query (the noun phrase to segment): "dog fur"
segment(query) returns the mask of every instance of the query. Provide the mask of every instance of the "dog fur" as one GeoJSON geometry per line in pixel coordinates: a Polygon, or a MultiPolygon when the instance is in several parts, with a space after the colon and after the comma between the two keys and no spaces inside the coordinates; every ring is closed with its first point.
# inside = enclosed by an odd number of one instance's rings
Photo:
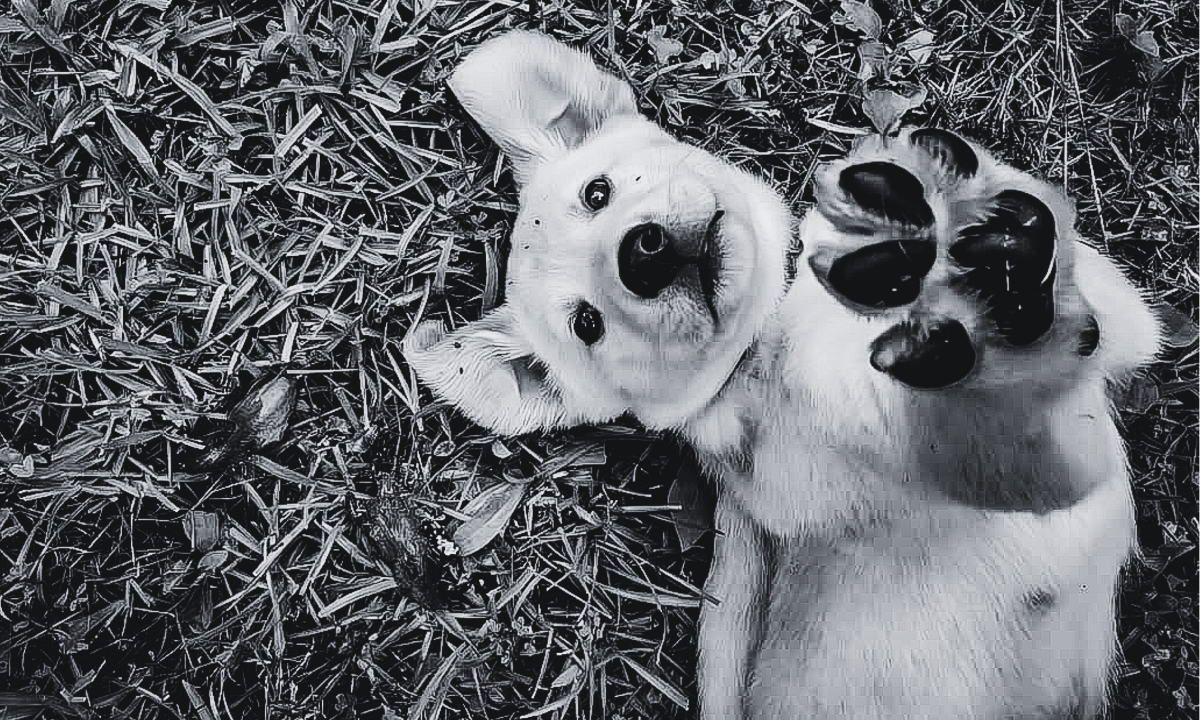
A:
{"type": "MultiPolygon", "coordinates": [[[[512,32],[480,45],[454,72],[449,87],[510,160],[522,194],[511,242],[505,302],[481,319],[447,334],[438,322],[415,326],[404,344],[406,359],[432,391],[487,428],[509,435],[635,416],[647,427],[675,433],[694,448],[719,490],[715,558],[705,590],[718,600],[702,608],[698,682],[702,717],[712,720],[959,718],[986,720],[1095,717],[1102,712],[1115,645],[1114,594],[1121,566],[1134,548],[1135,530],[1123,445],[1110,414],[1105,385],[1153,359],[1159,343],[1156,316],[1114,264],[1075,236],[1072,209],[1059,191],[993,159],[985,150],[944,133],[867,138],[817,177],[817,207],[797,224],[775,191],[759,179],[697,148],[680,143],[638,113],[631,88],[577,51],[537,33],[512,32]],[[1053,217],[1053,262],[1041,285],[1053,292],[1053,323],[1032,342],[1008,342],[995,303],[982,295],[955,256],[963,228],[988,223],[1010,189],[1053,217]],[[870,244],[916,238],[937,249],[915,301],[867,308],[839,293],[836,260],[870,244]],[[636,228],[653,225],[670,237],[705,237],[676,280],[650,298],[628,290],[620,254],[636,228]],[[968,373],[932,390],[911,387],[894,372],[896,358],[930,345],[946,321],[965,329],[973,359],[968,373]],[[914,231],[903,202],[866,212],[846,184],[845,170],[870,165],[916,179],[933,222],[914,231]],[[794,282],[784,278],[785,253],[797,231],[804,248],[794,282]],[[585,195],[603,178],[599,210],[585,195]]],[[[1022,252],[997,243],[988,252],[1022,252]]]]}

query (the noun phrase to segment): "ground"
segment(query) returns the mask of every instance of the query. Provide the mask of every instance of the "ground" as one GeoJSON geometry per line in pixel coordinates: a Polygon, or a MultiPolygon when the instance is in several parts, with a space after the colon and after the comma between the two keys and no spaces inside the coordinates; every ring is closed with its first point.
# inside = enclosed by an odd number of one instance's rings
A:
{"type": "Polygon", "coordinates": [[[642,111],[676,134],[763,174],[803,213],[815,165],[844,151],[856,133],[900,120],[961,130],[1008,160],[1070,189],[1086,236],[1121,260],[1165,312],[1172,346],[1142,380],[1115,390],[1130,448],[1142,554],[1126,575],[1118,622],[1123,652],[1112,717],[1167,720],[1196,714],[1197,5],[1186,0],[1017,2],[673,2],[602,3],[387,0],[266,3],[153,0],[12,0],[0,19],[0,718],[685,718],[694,712],[694,628],[710,544],[690,529],[698,513],[675,513],[692,472],[682,449],[626,424],[501,442],[430,399],[402,360],[398,345],[417,318],[469,321],[497,303],[516,191],[496,152],[446,90],[445,76],[477,41],[512,27],[537,28],[581,47],[634,85],[642,111]]]}

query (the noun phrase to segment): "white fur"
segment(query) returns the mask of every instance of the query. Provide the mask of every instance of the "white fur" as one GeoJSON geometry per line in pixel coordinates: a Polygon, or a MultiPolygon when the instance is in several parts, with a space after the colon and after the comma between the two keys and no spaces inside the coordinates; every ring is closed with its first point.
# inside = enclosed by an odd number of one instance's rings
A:
{"type": "MultiPolygon", "coordinates": [[[[901,136],[869,139],[817,178],[818,207],[799,226],[805,249],[797,279],[785,290],[783,266],[791,223],[778,197],[764,183],[696,148],[680,144],[638,115],[628,87],[578,53],[540,35],[512,32],[474,50],[450,81],[457,97],[513,160],[523,194],[512,240],[506,303],[482,320],[449,334],[428,323],[412,330],[405,355],[426,383],[476,421],[507,435],[602,420],[630,411],[649,427],[674,431],[694,446],[720,489],[716,554],[706,590],[721,602],[703,607],[699,670],[702,717],[712,720],[1091,717],[1102,709],[1114,644],[1113,598],[1120,567],[1134,545],[1134,520],[1121,440],[1109,413],[1104,383],[1152,359],[1158,346],[1157,320],[1112,262],[1074,238],[1072,209],[1058,191],[992,159],[978,146],[979,172],[961,183],[901,136]],[[920,179],[939,226],[939,258],[919,300],[905,307],[865,312],[835,298],[818,277],[835,257],[867,242],[861,234],[842,234],[830,218],[857,211],[836,185],[840,168],[871,159],[901,164],[920,179]],[[981,217],[995,192],[1015,188],[1034,195],[1052,209],[1059,238],[1055,324],[1030,347],[1012,348],[997,336],[979,300],[953,287],[954,265],[945,253],[957,227],[981,217]],[[616,249],[625,230],[640,222],[687,223],[716,209],[726,212],[718,322],[709,318],[699,300],[681,289],[648,301],[625,290],[616,275],[616,249]],[[931,316],[954,318],[968,330],[980,358],[970,376],[950,388],[914,391],[870,366],[870,343],[895,322],[931,316]],[[601,312],[607,329],[601,341],[587,347],[571,332],[571,313],[582,299],[601,312]],[[593,177],[608,176],[614,186],[610,207],[592,214],[580,205],[580,189],[593,177]],[[1090,314],[1100,327],[1100,344],[1087,358],[1075,349],[1090,314]]],[[[877,238],[893,231],[887,224],[864,218],[877,238]]]]}

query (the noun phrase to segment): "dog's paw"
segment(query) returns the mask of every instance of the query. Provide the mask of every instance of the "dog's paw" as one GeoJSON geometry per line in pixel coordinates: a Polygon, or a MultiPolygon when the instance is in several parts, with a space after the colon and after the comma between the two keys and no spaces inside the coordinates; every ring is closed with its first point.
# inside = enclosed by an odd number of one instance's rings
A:
{"type": "Polygon", "coordinates": [[[999,192],[988,205],[988,214],[981,222],[961,228],[949,250],[950,257],[965,270],[961,281],[977,292],[988,308],[988,316],[995,324],[1000,335],[1014,346],[1026,346],[1036,341],[1048,331],[1054,319],[1054,282],[1056,271],[1057,235],[1053,212],[1038,197],[1017,189],[1007,189],[999,192]]]}
{"type": "MultiPolygon", "coordinates": [[[[992,158],[989,154],[946,130],[924,129],[862,143],[844,160],[834,164],[818,182],[818,214],[824,222],[803,239],[816,245],[809,253],[809,263],[826,288],[846,306],[865,316],[893,321],[871,344],[871,366],[910,386],[927,389],[947,387],[971,377],[989,349],[1011,353],[1041,345],[1063,315],[1059,297],[1072,292],[1058,267],[1075,240],[1069,203],[1057,190],[992,158]]],[[[1075,353],[1085,356],[1096,348],[1100,328],[1084,313],[1068,322],[1076,336],[1075,353]]],[[[1076,301],[1065,315],[1079,315],[1076,301]]]]}

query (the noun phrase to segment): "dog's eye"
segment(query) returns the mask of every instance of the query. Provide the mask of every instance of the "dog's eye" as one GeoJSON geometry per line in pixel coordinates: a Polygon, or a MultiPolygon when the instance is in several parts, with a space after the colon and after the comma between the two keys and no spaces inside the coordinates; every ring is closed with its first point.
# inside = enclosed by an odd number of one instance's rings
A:
{"type": "Polygon", "coordinates": [[[604,328],[603,319],[599,310],[585,302],[580,304],[574,315],[573,322],[573,331],[586,345],[590,346],[597,342],[604,334],[604,328]]]}
{"type": "Polygon", "coordinates": [[[591,181],[585,186],[583,194],[583,201],[586,206],[593,211],[597,211],[603,208],[608,204],[611,189],[608,180],[602,177],[591,181]]]}

